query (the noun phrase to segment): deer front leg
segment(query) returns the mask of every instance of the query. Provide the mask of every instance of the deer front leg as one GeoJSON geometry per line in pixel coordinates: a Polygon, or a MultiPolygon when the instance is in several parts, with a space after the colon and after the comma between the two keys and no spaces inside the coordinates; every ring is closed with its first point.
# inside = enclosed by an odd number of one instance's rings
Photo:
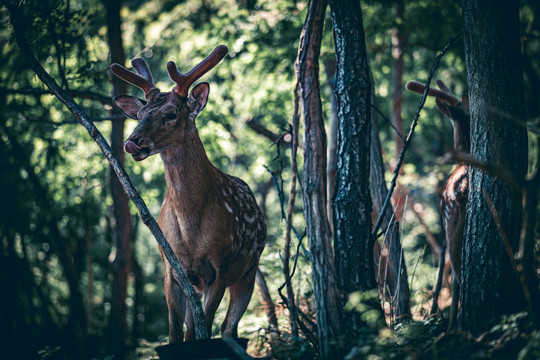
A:
{"type": "Polygon", "coordinates": [[[222,336],[229,336],[234,338],[238,338],[237,330],[240,319],[246,310],[252,295],[257,270],[257,266],[254,266],[246,275],[236,283],[229,287],[230,297],[230,301],[228,311],[224,322],[222,325],[221,330],[222,336]]]}
{"type": "Polygon", "coordinates": [[[169,315],[169,343],[175,343],[182,342],[184,335],[183,328],[184,316],[186,309],[186,301],[184,293],[178,284],[174,281],[171,268],[170,268],[165,277],[165,292],[169,315]]]}

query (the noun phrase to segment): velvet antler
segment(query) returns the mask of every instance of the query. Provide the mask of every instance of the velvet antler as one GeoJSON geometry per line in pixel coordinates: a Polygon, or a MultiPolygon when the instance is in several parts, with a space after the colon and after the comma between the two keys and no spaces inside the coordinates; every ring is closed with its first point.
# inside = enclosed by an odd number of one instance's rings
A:
{"type": "Polygon", "coordinates": [[[155,90],[159,91],[156,87],[151,73],[145,61],[141,58],[137,58],[132,61],[132,65],[139,75],[114,62],[110,68],[113,73],[117,76],[125,81],[134,85],[138,87],[143,90],[146,98],[148,98],[148,95],[155,90]]]}
{"type": "Polygon", "coordinates": [[[173,91],[178,95],[182,97],[187,97],[190,86],[196,81],[220,62],[225,57],[228,52],[228,48],[224,45],[217,46],[212,53],[188,73],[187,74],[183,74],[178,71],[176,64],[172,61],[168,62],[167,67],[169,77],[177,84],[173,91]]]}

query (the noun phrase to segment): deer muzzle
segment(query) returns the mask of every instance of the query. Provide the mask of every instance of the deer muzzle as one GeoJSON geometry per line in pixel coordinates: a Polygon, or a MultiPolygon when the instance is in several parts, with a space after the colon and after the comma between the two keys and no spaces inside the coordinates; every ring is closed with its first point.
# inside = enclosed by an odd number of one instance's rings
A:
{"type": "Polygon", "coordinates": [[[139,161],[143,160],[144,159],[149,156],[150,150],[150,148],[146,147],[141,147],[138,145],[133,141],[129,139],[125,141],[124,148],[124,149],[127,153],[131,154],[134,160],[139,161]]]}

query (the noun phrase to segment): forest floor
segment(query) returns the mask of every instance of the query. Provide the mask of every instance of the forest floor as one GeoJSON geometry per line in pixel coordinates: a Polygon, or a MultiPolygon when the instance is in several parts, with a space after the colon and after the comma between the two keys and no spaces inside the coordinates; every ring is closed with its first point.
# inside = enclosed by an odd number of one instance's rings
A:
{"type": "MultiPolygon", "coordinates": [[[[350,360],[371,359],[410,359],[414,360],[441,359],[487,359],[506,360],[510,359],[529,360],[535,360],[540,359],[540,331],[532,328],[526,313],[518,313],[505,317],[488,331],[478,336],[473,336],[464,332],[446,333],[447,322],[435,317],[422,321],[414,321],[398,325],[394,332],[387,329],[380,329],[378,334],[371,330],[367,331],[355,345],[349,347],[344,359],[350,360]]],[[[277,355],[264,354],[262,349],[256,350],[250,344],[249,351],[254,358],[275,359],[315,359],[315,354],[305,344],[296,346],[284,345],[285,348],[279,349],[277,355]]],[[[164,344],[141,341],[131,359],[143,360],[159,359],[154,347],[164,344]]]]}

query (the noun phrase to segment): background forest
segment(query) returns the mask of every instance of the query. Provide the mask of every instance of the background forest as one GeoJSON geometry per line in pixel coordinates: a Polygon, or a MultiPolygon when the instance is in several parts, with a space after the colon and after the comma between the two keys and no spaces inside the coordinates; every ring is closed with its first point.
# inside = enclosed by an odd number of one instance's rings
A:
{"type": "MultiPolygon", "coordinates": [[[[21,6],[32,53],[61,87],[83,107],[122,159],[122,143],[136,125],[135,120],[126,120],[112,108],[112,95],[129,94],[141,97],[140,89],[120,84],[114,90],[110,62],[130,64],[130,60],[141,56],[148,63],[158,87],[165,92],[174,87],[166,72],[166,62],[173,59],[184,72],[194,67],[219,44],[228,45],[229,55],[202,80],[210,83],[211,90],[207,107],[197,118],[200,137],[213,165],[248,182],[267,218],[269,239],[259,264],[278,318],[280,345],[270,341],[276,330],[269,326],[267,315],[268,298],[263,300],[258,286],[239,327],[240,336],[250,339],[248,350],[253,355],[273,354],[285,358],[316,358],[316,342],[311,341],[315,312],[314,291],[301,197],[297,198],[292,216],[294,230],[291,250],[292,286],[304,325],[297,338],[291,329],[285,298],[283,266],[287,208],[291,183],[291,131],[295,102],[295,63],[308,6],[306,1],[268,0],[128,0],[120,2],[93,0],[27,0],[21,6]]],[[[164,268],[155,239],[141,221],[135,206],[124,197],[106,158],[64,105],[49,92],[21,56],[6,5],[19,2],[2,1],[0,37],[0,194],[0,298],[1,357],[59,359],[83,352],[89,358],[121,358],[127,350],[129,358],[155,358],[152,346],[167,342],[168,318],[163,286],[164,268]]],[[[352,295],[346,306],[359,312],[366,331],[348,347],[360,349],[355,358],[402,356],[445,330],[449,297],[448,275],[443,283],[438,316],[429,317],[444,232],[438,206],[442,184],[455,165],[443,157],[453,146],[452,124],[436,110],[434,99],[428,98],[406,157],[394,195],[394,213],[399,222],[409,292],[411,318],[396,316],[394,300],[382,297],[383,317],[377,309],[380,298],[377,292],[352,295]]],[[[387,182],[391,179],[402,143],[395,129],[406,134],[419,104],[420,95],[404,91],[407,80],[425,81],[437,55],[462,29],[461,2],[439,0],[361,1],[367,53],[372,73],[376,112],[387,182]]],[[[540,117],[540,42],[539,3],[534,0],[519,3],[525,92],[525,109],[529,127],[529,171],[535,167],[538,144],[535,137],[540,117]]],[[[166,189],[162,162],[157,155],[138,163],[126,155],[123,165],[154,217],[158,216],[166,189]]],[[[327,11],[320,56],[320,79],[323,115],[329,135],[335,110],[332,106],[336,53],[329,10],[327,11]]],[[[459,96],[468,90],[463,40],[459,36],[443,57],[435,73],[459,96]]],[[[213,335],[217,336],[227,308],[222,304],[215,319],[213,335]]],[[[536,332],[536,346],[522,357],[540,352],[540,339],[536,332]]],[[[300,174],[304,152],[297,153],[300,174]]],[[[506,325],[520,321],[518,316],[506,320],[506,325]]],[[[521,336],[523,348],[531,339],[521,336]]]]}

